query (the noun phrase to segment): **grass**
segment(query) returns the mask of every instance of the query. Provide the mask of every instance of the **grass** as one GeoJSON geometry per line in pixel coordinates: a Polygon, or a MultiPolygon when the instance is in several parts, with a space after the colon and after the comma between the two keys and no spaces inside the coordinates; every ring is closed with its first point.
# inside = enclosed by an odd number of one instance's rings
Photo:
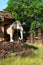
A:
{"type": "Polygon", "coordinates": [[[23,58],[25,57],[14,57],[8,58],[1,60],[0,61],[0,65],[43,65],[43,46],[30,45],[26,47],[31,50],[36,54],[32,57],[30,56],[23,58]]]}

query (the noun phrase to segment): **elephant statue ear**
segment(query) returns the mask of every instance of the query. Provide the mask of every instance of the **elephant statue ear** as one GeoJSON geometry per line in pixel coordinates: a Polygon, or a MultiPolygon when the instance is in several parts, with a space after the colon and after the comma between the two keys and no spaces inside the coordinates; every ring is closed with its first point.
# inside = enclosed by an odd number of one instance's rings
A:
{"type": "Polygon", "coordinates": [[[22,25],[26,25],[25,21],[24,23],[23,21],[22,25]]]}

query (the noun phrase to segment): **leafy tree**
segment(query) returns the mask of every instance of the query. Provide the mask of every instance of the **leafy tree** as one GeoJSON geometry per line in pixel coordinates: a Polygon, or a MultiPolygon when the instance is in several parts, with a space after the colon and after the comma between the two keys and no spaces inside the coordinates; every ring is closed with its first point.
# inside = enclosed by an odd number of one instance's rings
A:
{"type": "Polygon", "coordinates": [[[32,29],[33,28],[36,27],[37,24],[39,20],[39,22],[43,22],[43,6],[42,6],[42,3],[41,0],[9,0],[8,3],[7,7],[3,10],[11,12],[11,13],[14,17],[16,20],[19,20],[19,21],[28,23],[27,25],[32,29]],[[37,21],[37,23],[35,23],[35,21],[37,21]],[[32,26],[30,27],[30,25],[32,26]],[[35,25],[33,26],[33,25],[35,25]],[[33,27],[31,28],[31,27],[33,27]],[[33,21],[34,21],[34,22],[33,21]],[[33,22],[33,23],[32,23],[33,22]]]}
{"type": "Polygon", "coordinates": [[[40,13],[41,7],[41,2],[38,0],[9,0],[8,2],[8,6],[4,9],[7,11],[11,12],[12,15],[18,20],[27,22],[28,21],[32,21],[28,19],[31,19],[29,18],[33,19],[31,17],[35,17],[39,14],[37,13],[40,13]]]}

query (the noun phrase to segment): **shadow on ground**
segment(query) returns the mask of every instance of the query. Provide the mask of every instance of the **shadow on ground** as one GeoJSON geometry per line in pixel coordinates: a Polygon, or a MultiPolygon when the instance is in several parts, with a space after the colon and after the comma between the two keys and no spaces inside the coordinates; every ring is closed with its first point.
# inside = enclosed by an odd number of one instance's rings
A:
{"type": "Polygon", "coordinates": [[[26,45],[24,46],[28,49],[38,50],[37,49],[39,48],[33,45],[24,44],[26,45]]]}

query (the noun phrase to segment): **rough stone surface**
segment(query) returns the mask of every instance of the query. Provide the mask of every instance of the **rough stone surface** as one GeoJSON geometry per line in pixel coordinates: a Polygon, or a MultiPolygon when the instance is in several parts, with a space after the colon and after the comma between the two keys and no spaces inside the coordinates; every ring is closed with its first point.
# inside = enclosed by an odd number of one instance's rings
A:
{"type": "Polygon", "coordinates": [[[18,56],[19,55],[23,57],[24,56],[25,57],[29,55],[32,55],[34,53],[30,51],[29,51],[26,49],[25,44],[24,44],[20,42],[13,42],[15,43],[7,42],[0,42],[0,58],[4,58],[9,57],[11,56],[12,52],[21,52],[22,50],[22,53],[17,54],[14,56],[18,56]]]}

